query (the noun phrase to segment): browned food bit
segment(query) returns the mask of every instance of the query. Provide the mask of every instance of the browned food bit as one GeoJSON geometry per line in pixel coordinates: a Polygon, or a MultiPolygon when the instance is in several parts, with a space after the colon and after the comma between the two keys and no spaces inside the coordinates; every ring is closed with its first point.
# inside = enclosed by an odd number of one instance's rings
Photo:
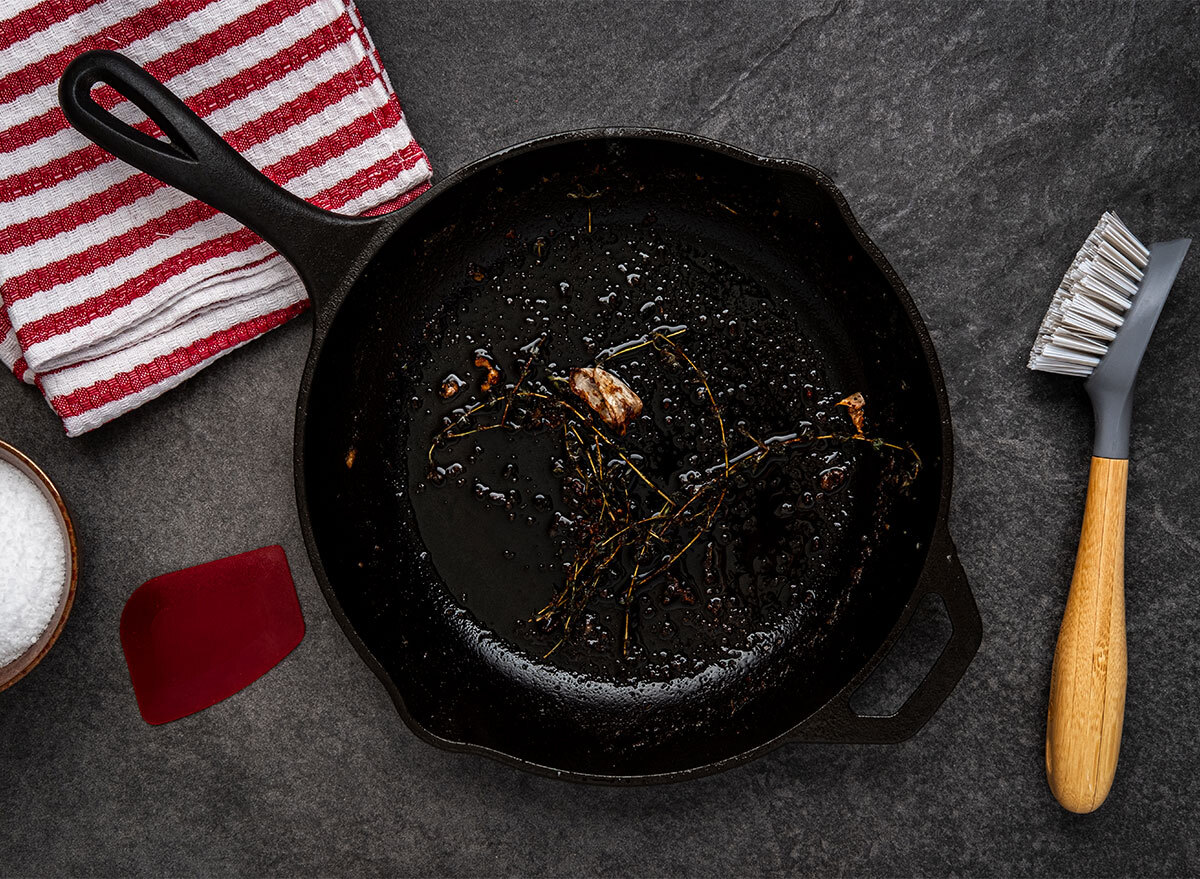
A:
{"type": "Polygon", "coordinates": [[[474,366],[486,369],[486,375],[480,387],[483,392],[489,392],[500,381],[500,371],[486,351],[482,349],[476,351],[474,366]]]}
{"type": "Polygon", "coordinates": [[[843,484],[846,478],[846,470],[842,467],[834,467],[823,470],[819,475],[819,483],[822,490],[828,492],[835,490],[843,484]]]}
{"type": "Polygon", "coordinates": [[[464,387],[466,383],[456,375],[452,373],[444,378],[439,389],[439,394],[442,399],[449,399],[455,396],[464,387]]]}
{"type": "Polygon", "coordinates": [[[865,396],[860,392],[856,392],[841,400],[835,405],[847,407],[849,416],[859,436],[863,435],[865,428],[865,396]]]}
{"type": "Polygon", "coordinates": [[[622,381],[611,373],[599,367],[584,367],[571,370],[569,384],[571,391],[581,398],[593,411],[597,413],[605,424],[624,435],[631,421],[640,415],[643,407],[641,399],[622,381]]]}

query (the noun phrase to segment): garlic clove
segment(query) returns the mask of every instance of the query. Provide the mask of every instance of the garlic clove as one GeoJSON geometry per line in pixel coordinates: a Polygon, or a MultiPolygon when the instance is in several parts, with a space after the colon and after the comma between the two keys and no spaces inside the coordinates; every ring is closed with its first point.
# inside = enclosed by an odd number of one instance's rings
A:
{"type": "Polygon", "coordinates": [[[641,414],[643,406],[641,399],[622,381],[611,373],[599,367],[584,367],[571,370],[569,384],[571,391],[581,398],[601,419],[605,424],[624,435],[631,422],[641,414]]]}

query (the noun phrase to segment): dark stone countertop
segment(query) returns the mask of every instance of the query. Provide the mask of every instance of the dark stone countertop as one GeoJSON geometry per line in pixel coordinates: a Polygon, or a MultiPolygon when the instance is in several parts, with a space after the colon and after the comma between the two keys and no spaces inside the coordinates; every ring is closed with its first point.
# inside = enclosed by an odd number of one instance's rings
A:
{"type": "Polygon", "coordinates": [[[1146,242],[1199,233],[1200,11],[1196,4],[840,4],[824,9],[750,2],[698,4],[364,2],[360,3],[412,123],[440,175],[504,145],[556,130],[607,124],[650,125],[697,132],[763,153],[800,158],[827,171],[909,286],[935,340],[948,385],[958,446],[952,528],[983,615],[984,644],[962,683],[922,733],[898,747],[789,746],[723,775],[667,787],[602,789],[564,784],[429,747],[411,734],[334,623],[308,567],[294,508],[291,469],[292,406],[311,326],[303,318],[219,362],[179,389],[87,437],[68,441],[38,394],[10,380],[0,381],[0,436],[36,458],[59,484],[76,517],[84,561],[77,602],[59,644],[31,676],[0,696],[0,872],[7,874],[617,874],[1162,875],[1200,872],[1200,745],[1189,720],[1200,700],[1196,569],[1200,553],[1200,361],[1200,256],[1187,261],[1141,370],[1129,492],[1127,574],[1130,677],[1124,742],[1115,787],[1106,805],[1090,818],[1065,814],[1047,793],[1042,754],[1049,665],[1079,528],[1090,441],[1089,413],[1077,383],[1027,372],[1023,364],[1037,324],[1068,260],[1104,209],[1114,207],[1146,242]],[[261,681],[218,706],[166,727],[148,727],[137,714],[116,632],[127,595],[150,576],[277,541],[288,550],[309,629],[301,647],[261,681]]]}

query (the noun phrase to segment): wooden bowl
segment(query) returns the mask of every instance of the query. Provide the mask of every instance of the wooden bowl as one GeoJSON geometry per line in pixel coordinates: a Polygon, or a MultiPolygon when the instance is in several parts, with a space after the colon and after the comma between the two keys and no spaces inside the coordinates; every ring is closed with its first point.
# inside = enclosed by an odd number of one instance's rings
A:
{"type": "Polygon", "coordinates": [[[49,651],[58,638],[72,606],[76,590],[78,574],[78,551],[72,520],[57,489],[43,471],[30,459],[14,447],[0,440],[0,459],[14,466],[34,481],[59,512],[58,518],[63,534],[63,550],[67,553],[66,566],[68,573],[67,587],[64,591],[54,615],[46,629],[35,643],[21,655],[11,662],[0,667],[0,691],[5,690],[26,675],[49,651]]]}

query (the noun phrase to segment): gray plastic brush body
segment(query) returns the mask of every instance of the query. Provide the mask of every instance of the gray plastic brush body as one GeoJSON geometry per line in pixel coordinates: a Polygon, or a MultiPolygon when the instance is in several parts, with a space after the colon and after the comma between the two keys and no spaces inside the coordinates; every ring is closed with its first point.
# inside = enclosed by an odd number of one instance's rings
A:
{"type": "Polygon", "coordinates": [[[1151,244],[1149,262],[1132,303],[1115,338],[1108,346],[1108,350],[1084,384],[1092,403],[1095,419],[1094,456],[1106,458],[1128,458],[1133,392],[1139,366],[1168,295],[1191,243],[1190,238],[1151,244]]]}

